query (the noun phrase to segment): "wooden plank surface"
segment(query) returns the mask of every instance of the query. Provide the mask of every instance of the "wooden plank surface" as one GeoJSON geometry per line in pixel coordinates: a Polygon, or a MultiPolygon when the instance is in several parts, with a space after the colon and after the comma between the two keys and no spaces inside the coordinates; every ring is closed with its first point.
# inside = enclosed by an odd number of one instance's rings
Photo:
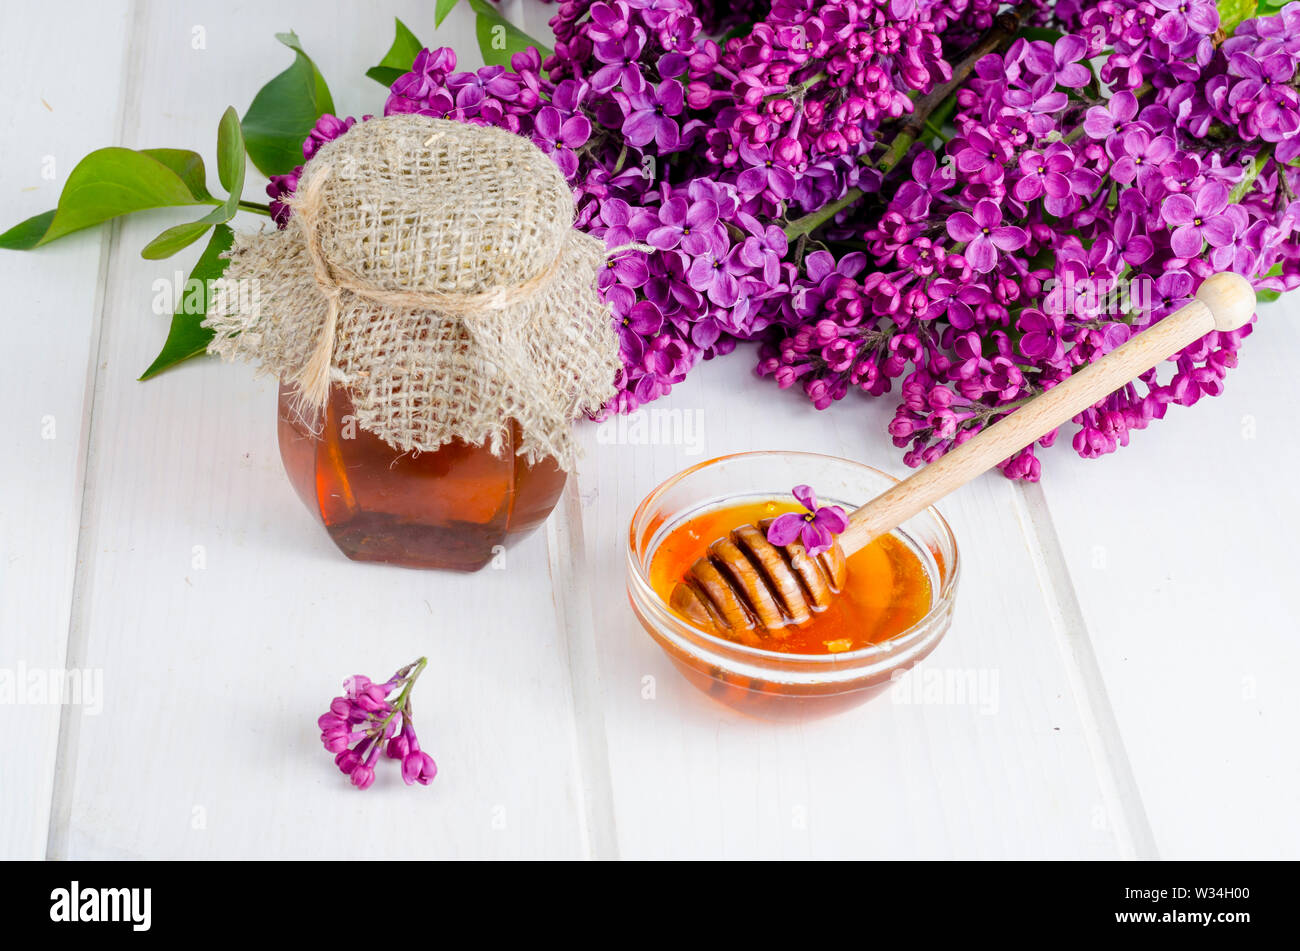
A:
{"type": "MultiPolygon", "coordinates": [[[[52,672],[64,670],[82,498],[85,441],[92,421],[88,391],[95,374],[102,283],[110,230],[97,228],[31,254],[0,252],[0,292],[5,302],[5,409],[0,419],[0,581],[0,680],[8,680],[10,690],[4,706],[6,736],[0,763],[0,858],[39,858],[44,855],[60,718],[52,672]]],[[[0,57],[0,87],[6,91],[6,132],[0,140],[0,230],[54,207],[66,178],[82,155],[115,139],[120,129],[124,39],[128,28],[128,2],[117,0],[88,6],[73,25],[52,17],[43,5],[9,4],[4,12],[4,55],[0,57]],[[76,46],[76,69],[56,50],[76,46]]],[[[85,705],[69,710],[69,716],[94,715],[93,676],[86,678],[85,705]]]]}
{"type": "MultiPolygon", "coordinates": [[[[504,570],[459,577],[346,562],[292,495],[275,450],[273,388],[246,368],[197,363],[144,385],[134,381],[164,339],[167,318],[150,313],[153,280],[190,268],[198,248],[160,264],[141,261],[138,250],[176,216],[156,215],[68,240],[34,255],[0,254],[0,289],[11,302],[11,365],[0,443],[7,456],[0,524],[0,670],[86,668],[103,672],[102,713],[33,703],[13,707],[0,768],[0,857],[287,856],[1295,857],[1300,851],[1300,764],[1291,735],[1300,707],[1283,679],[1296,660],[1297,608],[1290,598],[1297,452],[1285,418],[1297,394],[1289,359],[1300,345],[1294,303],[1269,307],[1223,397],[1171,415],[1113,458],[1091,464],[1054,451],[1043,486],[1024,488],[987,475],[943,504],[965,561],[954,627],[922,670],[984,678],[976,703],[905,703],[888,694],[836,719],[781,725],[747,719],[711,703],[682,680],[636,623],[624,596],[623,539],[632,510],[648,490],[688,464],[742,449],[806,449],[861,459],[900,475],[905,471],[884,433],[891,401],[848,400],[826,414],[752,376],[748,353],[705,365],[651,412],[688,414],[701,425],[691,444],[608,440],[591,424],[581,432],[587,454],[549,526],[509,553],[504,570]],[[317,745],[313,720],[349,673],[385,674],[423,653],[432,660],[416,699],[422,736],[442,769],[433,787],[407,791],[390,773],[365,795],[349,789],[317,745]],[[39,438],[53,416],[56,439],[39,438]]],[[[18,132],[0,143],[0,187],[10,221],[50,208],[73,161],[99,145],[197,147],[211,161],[217,119],[227,104],[243,109],[260,85],[290,61],[271,35],[293,27],[328,77],[341,113],[379,112],[385,92],[362,74],[388,49],[394,13],[428,43],[455,45],[466,69],[478,62],[471,13],[462,7],[435,34],[428,0],[371,6],[346,2],[122,2],[79,5],[76,17],[25,6],[6,13],[6,53],[0,68],[18,132]],[[77,71],[47,65],[42,45],[77,50],[77,71]],[[40,178],[44,155],[56,156],[56,178],[40,178]]],[[[550,8],[511,0],[504,10],[540,37],[550,8]]]]}
{"type": "Polygon", "coordinates": [[[1300,302],[1286,299],[1262,307],[1254,333],[1243,343],[1240,366],[1227,376],[1225,393],[1189,408],[1176,407],[1112,457],[1090,462],[1058,452],[1041,487],[1092,639],[1162,857],[1294,858],[1300,854],[1300,760],[1293,732],[1300,721],[1300,699],[1289,680],[1300,662],[1300,612],[1295,595],[1300,502],[1295,483],[1300,457],[1292,418],[1298,396],[1295,362],[1300,353],[1300,302]]]}

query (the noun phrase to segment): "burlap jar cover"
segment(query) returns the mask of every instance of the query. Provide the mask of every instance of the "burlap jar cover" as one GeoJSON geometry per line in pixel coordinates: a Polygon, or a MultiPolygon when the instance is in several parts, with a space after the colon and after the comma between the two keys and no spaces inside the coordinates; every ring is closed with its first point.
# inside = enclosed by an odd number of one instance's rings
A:
{"type": "Polygon", "coordinates": [[[531,142],[504,130],[405,114],[363,122],[320,149],[301,174],[287,229],[237,237],[222,287],[229,289],[254,280],[255,294],[220,293],[204,324],[216,332],[208,352],[260,361],[261,369],[296,387],[298,412],[309,419],[326,404],[331,383],[341,384],[353,400],[357,424],[401,452],[433,451],[455,438],[502,453],[512,418],[523,432],[518,451],[531,461],[551,455],[567,470],[575,459],[570,423],[579,415],[597,411],[614,393],[613,382],[620,363],[609,311],[595,289],[594,277],[607,256],[602,241],[574,230],[572,196],[556,165],[531,142]]]}

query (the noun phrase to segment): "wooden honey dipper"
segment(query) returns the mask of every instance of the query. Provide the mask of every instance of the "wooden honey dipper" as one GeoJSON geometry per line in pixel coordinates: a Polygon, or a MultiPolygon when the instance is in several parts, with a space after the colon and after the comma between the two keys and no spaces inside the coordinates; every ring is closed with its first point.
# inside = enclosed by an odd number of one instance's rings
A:
{"type": "Polygon", "coordinates": [[[1235,331],[1251,319],[1257,299],[1248,280],[1227,271],[1206,278],[1192,301],[1039,396],[849,514],[848,526],[828,550],[812,558],[798,539],[779,548],[765,539],[771,519],[745,525],[711,544],[707,555],[696,561],[671,593],[670,605],[698,626],[731,638],[755,644],[757,634],[807,622],[843,588],[847,575],[846,558],[1000,462],[1028,446],[1100,400],[1211,331],[1235,331]]]}

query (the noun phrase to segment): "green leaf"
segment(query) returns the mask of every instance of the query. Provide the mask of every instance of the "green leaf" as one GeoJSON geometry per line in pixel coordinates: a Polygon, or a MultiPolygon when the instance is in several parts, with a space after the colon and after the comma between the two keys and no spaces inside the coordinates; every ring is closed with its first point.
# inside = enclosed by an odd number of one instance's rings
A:
{"type": "Polygon", "coordinates": [[[214,334],[212,330],[200,326],[207,312],[211,296],[210,282],[222,276],[229,265],[229,260],[221,257],[233,244],[234,232],[227,224],[218,224],[215,229],[209,243],[192,272],[172,320],[166,341],[160,353],[139,379],[147,380],[180,363],[204,353],[214,334]]]}
{"type": "Polygon", "coordinates": [[[142,257],[149,260],[160,260],[171,256],[198,240],[216,223],[221,219],[222,209],[218,209],[196,222],[188,222],[168,228],[147,244],[141,252],[142,257]]]}
{"type": "Polygon", "coordinates": [[[199,203],[213,199],[206,185],[206,172],[202,156],[190,150],[170,149],[147,149],[142,152],[160,162],[172,170],[184,182],[199,203]]]}
{"type": "Polygon", "coordinates": [[[0,235],[0,249],[17,250],[30,250],[36,247],[47,232],[57,212],[52,210],[27,219],[0,235]]]}
{"type": "Polygon", "coordinates": [[[1217,6],[1220,22],[1220,29],[1230,38],[1238,25],[1254,15],[1257,8],[1258,0],[1217,0],[1217,6]]]}
{"type": "Polygon", "coordinates": [[[295,61],[289,68],[270,81],[258,92],[243,119],[243,131],[249,156],[259,171],[268,176],[286,174],[303,163],[302,144],[321,115],[335,113],[335,107],[327,85],[314,63],[303,51],[297,36],[291,33],[275,35],[277,39],[295,52],[295,61]]]}
{"type": "MultiPolygon", "coordinates": [[[[128,213],[153,208],[201,204],[204,200],[195,194],[195,180],[191,172],[184,178],[176,169],[155,156],[122,148],[107,148],[92,153],[80,162],[70,175],[61,195],[55,217],[40,243],[44,244],[57,238],[128,213]]],[[[175,158],[182,153],[170,151],[166,157],[175,158]]]]}
{"type": "Polygon", "coordinates": [[[445,19],[457,5],[460,0],[437,0],[435,12],[435,26],[440,27],[445,19]]]}
{"type": "Polygon", "coordinates": [[[368,69],[365,75],[379,83],[386,88],[390,88],[394,82],[407,72],[398,69],[378,66],[368,69]]]}
{"type": "Polygon", "coordinates": [[[27,220],[0,236],[0,248],[28,250],[75,232],[129,213],[154,208],[203,204],[202,162],[195,166],[188,153],[177,150],[155,150],[151,153],[121,148],[109,148],[96,151],[85,157],[70,174],[60,197],[57,209],[27,220]]]}
{"type": "Polygon", "coordinates": [[[219,125],[217,149],[218,171],[220,183],[230,193],[226,203],[232,207],[237,207],[242,194],[247,163],[246,145],[237,112],[232,105],[224,113],[219,125]]]}
{"type": "Polygon", "coordinates": [[[144,258],[154,260],[169,257],[198,240],[213,226],[230,221],[237,213],[244,185],[247,161],[245,146],[237,111],[229,106],[219,125],[217,150],[219,179],[229,192],[227,199],[215,210],[196,222],[189,222],[169,228],[148,244],[141,253],[144,258]]]}
{"type": "Polygon", "coordinates": [[[512,25],[493,7],[485,0],[467,0],[476,14],[476,31],[482,57],[487,65],[509,66],[512,55],[532,47],[536,47],[543,59],[551,55],[552,50],[512,25]]]}
{"type": "Polygon", "coordinates": [[[1048,42],[1053,44],[1064,35],[1062,31],[1053,28],[1043,27],[1026,26],[1019,29],[1016,35],[1024,38],[1028,40],[1039,40],[1048,42]]]}
{"type": "Polygon", "coordinates": [[[366,76],[379,82],[386,87],[390,87],[397,78],[411,71],[415,58],[424,49],[423,45],[400,19],[395,18],[396,32],[394,42],[380,64],[367,71],[366,76]]]}

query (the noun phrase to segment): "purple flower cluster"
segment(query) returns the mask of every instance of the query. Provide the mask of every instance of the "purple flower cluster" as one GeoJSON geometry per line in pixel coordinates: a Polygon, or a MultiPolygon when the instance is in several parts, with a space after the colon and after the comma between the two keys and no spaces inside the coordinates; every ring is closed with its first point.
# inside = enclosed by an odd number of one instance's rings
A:
{"type": "MultiPolygon", "coordinates": [[[[1035,29],[1012,41],[996,0],[786,0],[728,5],[677,0],[567,0],[556,7],[554,55],[518,52],[509,65],[460,72],[451,49],[425,50],[392,88],[384,114],[414,113],[509,128],[550,153],[575,192],[578,227],[603,239],[612,253],[598,282],[615,318],[623,366],[611,411],[627,412],[664,395],[698,362],[759,340],[758,372],[826,407],[855,390],[879,396],[899,384],[902,400],[890,429],[910,465],[930,461],[1176,309],[1212,270],[1238,270],[1267,294],[1300,285],[1300,206],[1294,202],[1300,111],[1295,80],[1300,53],[1300,4],[1245,22],[1224,40],[1214,0],[1031,0],[1020,13],[1035,29]],[[950,96],[981,41],[1005,36],[950,96]]],[[[1218,391],[1249,329],[1210,336],[1078,417],[1074,446],[1086,458],[1112,451],[1174,403],[1185,405],[1218,391]]],[[[352,123],[325,116],[304,149],[306,156],[352,123]]],[[[1002,466],[1013,477],[1037,478],[1040,468],[1032,447],[1002,466]]],[[[270,186],[277,212],[297,181],[288,176],[270,186]]]]}
{"type": "Polygon", "coordinates": [[[434,760],[421,749],[414,727],[409,696],[412,687],[427,662],[422,658],[397,672],[387,682],[379,684],[362,675],[355,675],[344,680],[344,694],[332,700],[329,710],[317,720],[325,750],[335,754],[335,763],[358,789],[367,789],[375,781],[375,765],[382,749],[388,758],[399,761],[403,780],[408,785],[415,783],[428,786],[438,772],[434,760]]]}
{"type": "MultiPolygon", "coordinates": [[[[889,431],[911,465],[932,461],[1035,395],[1057,384],[1185,303],[1208,273],[1234,269],[1266,291],[1300,286],[1298,171],[1286,165],[1298,125],[1294,82],[1300,43],[1295,37],[1300,4],[1291,4],[1277,17],[1249,21],[1217,49],[1209,37],[1219,25],[1213,3],[1125,4],[1106,0],[1082,13],[1080,32],[1049,41],[1018,39],[1003,54],[986,56],[957,97],[955,131],[938,155],[921,150],[881,216],[864,231],[879,270],[858,281],[856,260],[851,273],[831,276],[827,260],[815,295],[796,279],[795,314],[765,346],[759,369],[785,387],[797,381],[817,406],[824,406],[856,387],[878,395],[900,376],[902,400],[889,431]],[[1113,48],[1097,78],[1085,63],[1113,48]]],[[[1168,408],[1219,393],[1250,325],[1232,333],[1211,333],[1176,355],[1167,371],[1152,371],[1076,417],[1075,451],[1088,458],[1114,451],[1168,408]]],[[[1008,475],[1036,480],[1041,467],[1033,446],[1002,464],[1008,475]]]]}

